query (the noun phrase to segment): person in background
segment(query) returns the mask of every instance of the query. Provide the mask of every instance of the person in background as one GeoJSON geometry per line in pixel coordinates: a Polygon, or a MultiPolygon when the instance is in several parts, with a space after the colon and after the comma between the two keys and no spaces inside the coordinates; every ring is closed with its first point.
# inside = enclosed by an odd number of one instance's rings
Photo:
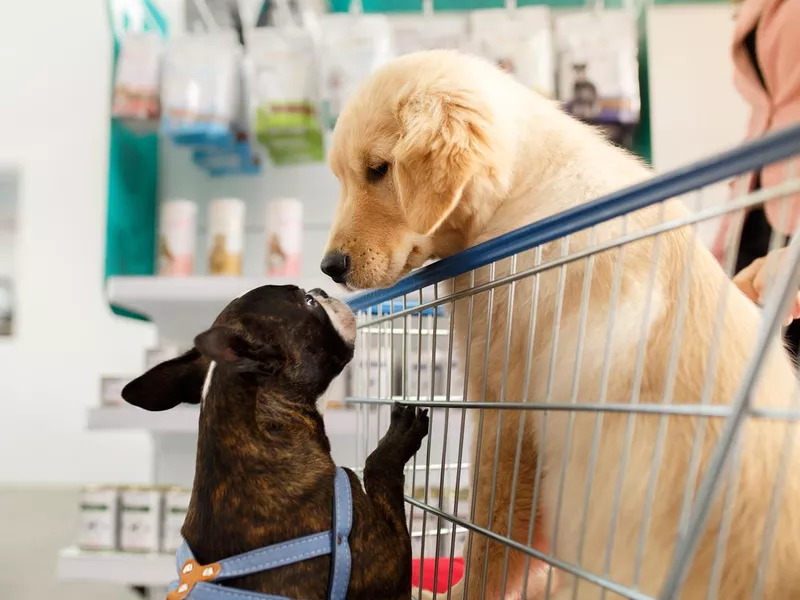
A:
{"type": "MultiPolygon", "coordinates": [[[[733,43],[734,84],[751,109],[747,140],[800,123],[800,0],[745,0],[738,6],[733,43]]],[[[786,253],[785,248],[789,236],[800,229],[800,194],[750,209],[744,217],[733,281],[750,299],[759,304],[786,253]],[[779,236],[777,249],[770,252],[770,243],[773,233],[779,236]]],[[[791,178],[800,178],[800,159],[796,159],[768,165],[758,172],[748,174],[733,184],[735,194],[740,195],[762,188],[771,188],[791,178]]],[[[797,360],[800,341],[800,293],[785,320],[784,338],[791,355],[797,360]]],[[[712,246],[712,252],[722,262],[728,249],[733,246],[731,237],[738,228],[730,226],[730,218],[725,218],[712,246]]]]}

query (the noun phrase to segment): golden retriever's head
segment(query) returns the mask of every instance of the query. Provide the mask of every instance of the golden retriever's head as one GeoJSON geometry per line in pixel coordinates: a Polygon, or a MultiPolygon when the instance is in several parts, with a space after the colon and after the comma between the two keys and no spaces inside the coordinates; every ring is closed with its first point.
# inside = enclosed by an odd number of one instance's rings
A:
{"type": "Polygon", "coordinates": [[[496,209],[492,199],[500,199],[507,189],[512,167],[508,158],[513,141],[513,126],[504,122],[496,100],[506,94],[512,78],[480,59],[450,51],[429,51],[408,55],[390,62],[367,80],[342,111],[335,128],[329,163],[341,186],[340,198],[321,269],[335,281],[353,289],[387,287],[431,258],[453,253],[465,246],[467,233],[484,212],[496,209]]]}

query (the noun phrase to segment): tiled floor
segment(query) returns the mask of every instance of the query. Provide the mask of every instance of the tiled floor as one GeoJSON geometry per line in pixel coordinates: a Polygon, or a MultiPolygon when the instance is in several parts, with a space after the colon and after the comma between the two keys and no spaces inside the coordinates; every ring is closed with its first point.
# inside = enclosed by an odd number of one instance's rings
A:
{"type": "Polygon", "coordinates": [[[139,597],[133,592],[122,587],[85,583],[62,582],[55,579],[56,561],[59,549],[73,544],[77,511],[78,490],[24,489],[14,489],[0,488],[0,588],[2,600],[135,600],[139,597]]]}

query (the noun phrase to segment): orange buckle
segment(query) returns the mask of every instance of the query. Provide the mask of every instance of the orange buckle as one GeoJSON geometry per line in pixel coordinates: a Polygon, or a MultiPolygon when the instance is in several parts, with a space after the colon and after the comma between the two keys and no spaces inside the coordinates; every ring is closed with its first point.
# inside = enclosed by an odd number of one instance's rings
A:
{"type": "Polygon", "coordinates": [[[190,593],[198,582],[206,582],[214,580],[219,574],[222,566],[218,563],[213,563],[209,565],[200,565],[195,559],[188,559],[180,569],[180,580],[177,588],[173,591],[168,593],[166,600],[184,600],[190,593]]]}

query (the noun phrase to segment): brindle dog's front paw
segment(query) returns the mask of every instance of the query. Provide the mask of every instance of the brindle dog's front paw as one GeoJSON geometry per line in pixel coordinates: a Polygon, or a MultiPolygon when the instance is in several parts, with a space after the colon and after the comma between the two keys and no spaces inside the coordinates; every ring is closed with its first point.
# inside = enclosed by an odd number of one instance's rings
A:
{"type": "Polygon", "coordinates": [[[387,458],[390,456],[400,461],[402,465],[406,464],[420,448],[422,441],[428,433],[429,421],[427,409],[420,409],[395,403],[392,408],[390,427],[378,445],[377,450],[387,458]]]}

